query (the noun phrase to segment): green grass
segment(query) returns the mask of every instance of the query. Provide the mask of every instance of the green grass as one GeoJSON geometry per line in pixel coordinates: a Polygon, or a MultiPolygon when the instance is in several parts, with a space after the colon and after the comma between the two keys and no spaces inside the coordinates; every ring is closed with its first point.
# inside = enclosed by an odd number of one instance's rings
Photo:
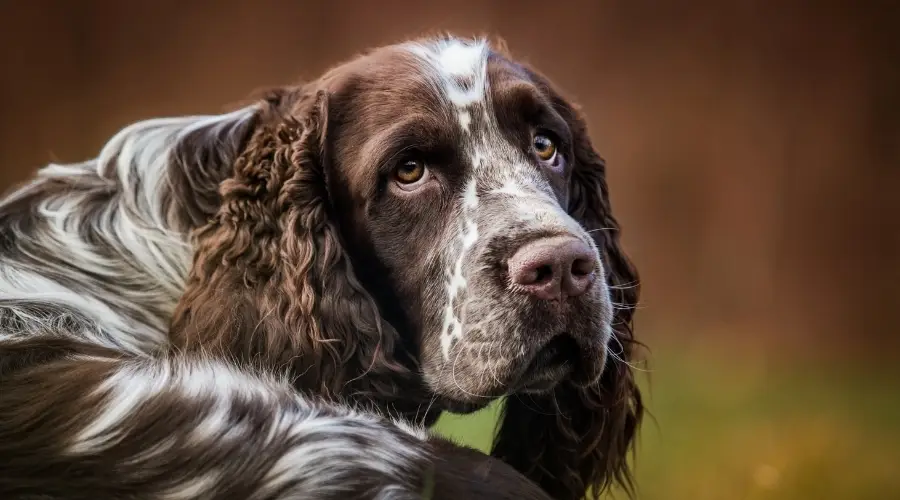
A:
{"type": "MultiPolygon", "coordinates": [[[[646,419],[640,437],[636,466],[639,499],[654,500],[800,500],[859,500],[900,498],[900,378],[876,370],[808,362],[775,368],[749,359],[737,362],[727,356],[655,351],[651,384],[644,383],[646,401],[652,415],[646,419]]],[[[498,409],[496,405],[469,416],[444,415],[436,427],[440,433],[485,451],[489,449],[498,409]]]]}

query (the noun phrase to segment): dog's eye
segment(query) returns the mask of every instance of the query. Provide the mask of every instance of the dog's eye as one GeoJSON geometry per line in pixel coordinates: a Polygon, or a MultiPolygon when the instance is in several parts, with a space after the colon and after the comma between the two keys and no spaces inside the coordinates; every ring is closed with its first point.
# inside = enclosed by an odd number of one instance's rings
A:
{"type": "Polygon", "coordinates": [[[540,160],[545,162],[549,162],[553,160],[557,153],[557,145],[546,135],[540,134],[536,134],[533,139],[532,147],[540,160]]]}
{"type": "Polygon", "coordinates": [[[410,160],[399,165],[394,171],[394,178],[400,185],[409,185],[414,184],[420,181],[425,177],[426,171],[426,167],[422,162],[414,160],[410,160]]]}

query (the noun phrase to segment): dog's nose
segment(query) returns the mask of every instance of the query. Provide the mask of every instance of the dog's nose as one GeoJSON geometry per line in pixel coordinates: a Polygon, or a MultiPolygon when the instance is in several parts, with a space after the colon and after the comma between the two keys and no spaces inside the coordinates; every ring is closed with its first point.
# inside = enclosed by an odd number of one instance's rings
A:
{"type": "Polygon", "coordinates": [[[512,283],[522,290],[538,298],[545,300],[559,300],[580,295],[588,290],[595,278],[595,255],[590,246],[578,238],[566,236],[537,239],[522,246],[509,260],[508,267],[512,283]]]}

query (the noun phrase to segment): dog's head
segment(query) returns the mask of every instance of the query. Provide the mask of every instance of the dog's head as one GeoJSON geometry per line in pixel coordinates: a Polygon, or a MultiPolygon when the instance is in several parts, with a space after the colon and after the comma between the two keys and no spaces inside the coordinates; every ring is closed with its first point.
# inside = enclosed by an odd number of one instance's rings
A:
{"type": "Polygon", "coordinates": [[[494,452],[564,499],[614,479],[628,480],[625,456],[641,414],[640,397],[627,364],[632,350],[631,313],[637,299],[637,276],[618,243],[618,226],[610,210],[603,162],[592,146],[581,114],[543,76],[483,42],[447,38],[418,41],[377,49],[337,67],[305,86],[280,90],[262,104],[219,191],[221,199],[212,222],[199,229],[195,261],[185,296],[174,318],[173,337],[184,346],[220,347],[244,359],[288,367],[302,388],[403,404],[470,412],[501,396],[510,396],[494,452]]]}

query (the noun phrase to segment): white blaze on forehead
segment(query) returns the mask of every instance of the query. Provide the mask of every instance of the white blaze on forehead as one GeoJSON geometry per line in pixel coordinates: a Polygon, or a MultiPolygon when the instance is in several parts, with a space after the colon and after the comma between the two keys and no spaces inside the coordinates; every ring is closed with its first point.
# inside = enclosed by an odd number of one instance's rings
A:
{"type": "Polygon", "coordinates": [[[483,40],[442,39],[428,43],[408,43],[409,50],[421,58],[428,66],[429,72],[438,82],[445,96],[455,108],[461,128],[468,133],[471,122],[469,107],[484,102],[486,95],[486,68],[488,52],[488,44],[483,40]]]}
{"type": "Polygon", "coordinates": [[[449,75],[464,76],[472,76],[475,72],[479,70],[484,58],[485,46],[482,42],[476,41],[467,42],[462,40],[443,40],[436,43],[436,60],[438,61],[440,69],[449,75]]]}

